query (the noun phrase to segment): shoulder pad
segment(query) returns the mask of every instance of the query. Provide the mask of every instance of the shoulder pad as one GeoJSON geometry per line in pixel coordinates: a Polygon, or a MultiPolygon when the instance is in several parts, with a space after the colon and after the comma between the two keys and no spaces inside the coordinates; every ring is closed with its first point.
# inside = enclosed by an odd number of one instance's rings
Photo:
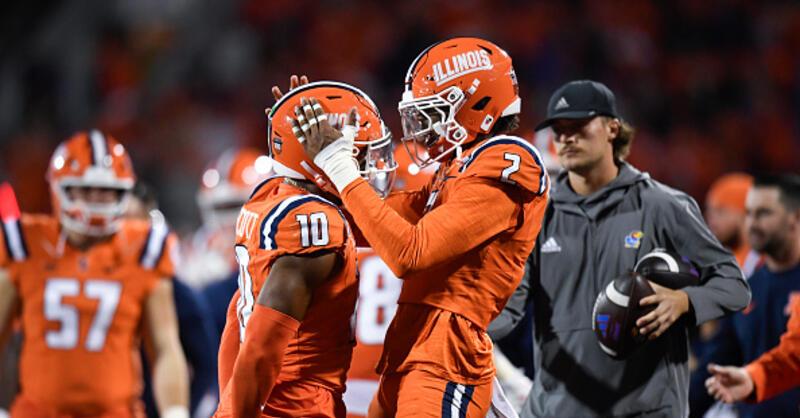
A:
{"type": "Polygon", "coordinates": [[[18,219],[6,219],[1,221],[0,230],[2,230],[2,237],[0,237],[2,244],[0,247],[0,268],[9,262],[20,262],[26,260],[29,254],[23,230],[23,223],[18,219]]]}
{"type": "Polygon", "coordinates": [[[152,270],[162,264],[162,259],[169,256],[167,249],[169,245],[168,238],[170,235],[170,230],[166,223],[162,222],[152,222],[149,229],[139,258],[139,262],[142,267],[148,270],[152,270]]]}
{"type": "Polygon", "coordinates": [[[549,179],[539,152],[533,145],[521,138],[514,136],[496,136],[477,146],[464,162],[459,171],[465,175],[491,179],[518,186],[539,195],[545,193],[549,184],[549,179]]]}
{"type": "Polygon", "coordinates": [[[282,250],[288,253],[307,253],[325,249],[341,247],[351,235],[348,224],[339,208],[333,203],[319,196],[309,194],[291,196],[285,199],[271,209],[261,222],[259,248],[263,250],[282,250]]]}

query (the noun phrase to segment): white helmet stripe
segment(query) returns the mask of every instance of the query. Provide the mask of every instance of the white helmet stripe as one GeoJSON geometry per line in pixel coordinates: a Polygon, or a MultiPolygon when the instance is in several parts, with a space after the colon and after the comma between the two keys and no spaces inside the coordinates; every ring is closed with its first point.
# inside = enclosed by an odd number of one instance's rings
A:
{"type": "Polygon", "coordinates": [[[98,166],[102,166],[104,158],[107,154],[107,149],[105,136],[98,130],[91,130],[89,136],[89,140],[92,151],[92,157],[93,165],[98,166]]]}

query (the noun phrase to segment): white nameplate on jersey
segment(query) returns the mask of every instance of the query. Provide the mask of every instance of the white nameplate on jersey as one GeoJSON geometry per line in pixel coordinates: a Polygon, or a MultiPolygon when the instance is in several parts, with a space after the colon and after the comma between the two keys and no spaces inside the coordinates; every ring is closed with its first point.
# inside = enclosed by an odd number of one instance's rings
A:
{"type": "Polygon", "coordinates": [[[482,49],[466,52],[448,58],[440,62],[434,64],[432,68],[433,74],[433,78],[437,86],[452,80],[460,76],[480,70],[487,70],[492,68],[491,61],[488,52],[482,49]]]}
{"type": "Polygon", "coordinates": [[[258,213],[253,212],[242,208],[236,222],[236,228],[235,228],[237,237],[244,237],[249,240],[254,230],[259,216],[258,213]]]}

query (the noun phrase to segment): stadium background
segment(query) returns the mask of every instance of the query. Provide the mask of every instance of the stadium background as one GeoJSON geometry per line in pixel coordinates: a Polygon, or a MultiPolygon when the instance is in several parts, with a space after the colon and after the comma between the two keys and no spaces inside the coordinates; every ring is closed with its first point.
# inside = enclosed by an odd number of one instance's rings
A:
{"type": "Polygon", "coordinates": [[[396,110],[407,65],[431,42],[458,35],[480,35],[504,47],[513,58],[523,97],[522,134],[531,139],[533,126],[543,115],[548,96],[557,86],[573,78],[592,78],[606,83],[617,95],[621,113],[639,129],[630,161],[663,182],[687,191],[700,201],[713,178],[726,171],[796,171],[800,143],[798,111],[800,96],[800,8],[795,1],[561,1],[409,1],[391,2],[272,0],[86,0],[5,2],[0,13],[0,178],[8,178],[17,190],[25,211],[47,211],[50,201],[43,173],[55,145],[76,130],[99,126],[128,145],[138,174],[156,187],[168,220],[184,233],[199,223],[194,196],[205,164],[234,144],[264,147],[264,108],[273,101],[268,89],[275,83],[285,88],[290,73],[306,74],[312,79],[336,79],[355,84],[373,96],[397,138],[401,134],[396,110]]]}

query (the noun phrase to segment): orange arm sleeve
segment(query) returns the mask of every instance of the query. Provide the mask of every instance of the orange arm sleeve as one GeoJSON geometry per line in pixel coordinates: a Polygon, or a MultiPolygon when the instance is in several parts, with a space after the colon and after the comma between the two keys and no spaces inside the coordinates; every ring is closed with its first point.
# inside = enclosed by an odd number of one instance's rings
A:
{"type": "Polygon", "coordinates": [[[427,187],[420,190],[412,191],[403,191],[392,193],[384,199],[387,205],[394,210],[401,216],[408,221],[415,224],[422,216],[427,202],[428,190],[427,187]]]}
{"type": "Polygon", "coordinates": [[[516,225],[521,205],[514,200],[507,186],[486,179],[477,178],[463,181],[450,195],[448,201],[423,216],[416,224],[412,224],[377,196],[366,181],[360,179],[350,184],[342,193],[342,200],[371,246],[398,277],[405,277],[408,273],[427,269],[463,254],[495,235],[516,225]]]}
{"type": "Polygon", "coordinates": [[[791,315],[787,325],[787,330],[781,338],[779,345],[763,355],[746,367],[747,371],[753,379],[755,386],[756,401],[760,402],[775,396],[800,384],[800,298],[794,298],[791,315]]]}
{"type": "Polygon", "coordinates": [[[246,326],[246,337],[235,363],[231,385],[233,418],[259,418],[262,406],[268,398],[278,377],[286,348],[290,340],[297,332],[300,322],[290,316],[260,304],[256,304],[246,326]]]}
{"type": "Polygon", "coordinates": [[[234,366],[239,349],[240,341],[239,328],[239,324],[236,307],[240,297],[240,293],[238,289],[231,299],[227,312],[225,327],[221,336],[220,345],[218,356],[218,383],[220,394],[220,399],[222,399],[222,395],[233,373],[234,366]]]}

